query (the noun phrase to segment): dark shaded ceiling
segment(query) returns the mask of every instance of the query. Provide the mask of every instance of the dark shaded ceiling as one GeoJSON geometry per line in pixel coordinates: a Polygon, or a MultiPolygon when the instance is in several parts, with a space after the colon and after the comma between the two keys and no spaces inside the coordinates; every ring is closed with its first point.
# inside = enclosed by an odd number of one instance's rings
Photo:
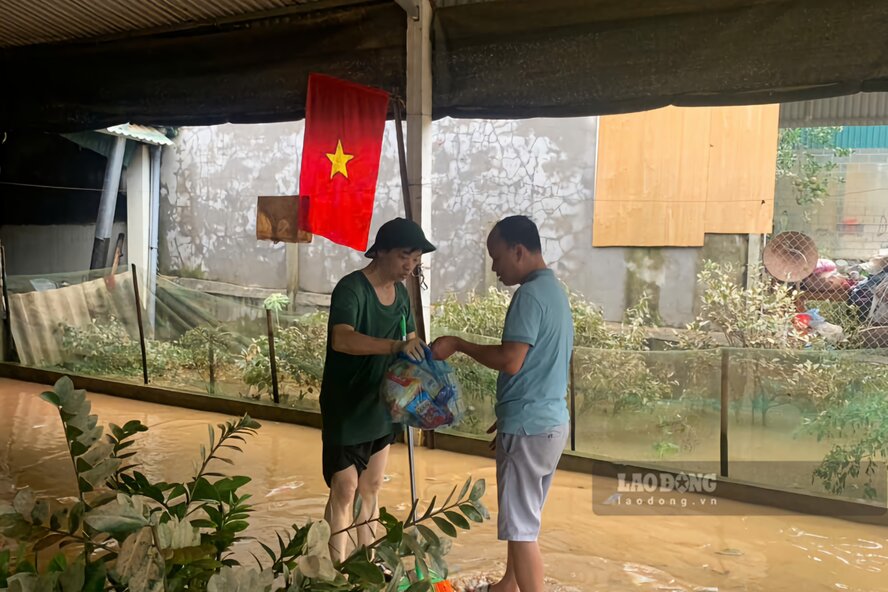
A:
{"type": "MultiPolygon", "coordinates": [[[[781,102],[888,89],[888,4],[882,0],[494,0],[481,1],[447,0],[438,2],[433,25],[433,117],[512,118],[574,116],[633,111],[669,105],[712,105],[781,102]]],[[[307,75],[318,71],[404,94],[406,60],[406,15],[393,1],[373,0],[212,0],[222,16],[188,15],[158,20],[148,30],[117,16],[116,27],[101,29],[102,34],[79,31],[58,33],[63,42],[28,44],[27,35],[14,38],[0,27],[0,129],[81,130],[128,122],[164,125],[201,125],[228,122],[265,122],[303,118],[307,75]]],[[[18,9],[11,0],[0,0],[0,22],[18,9]]],[[[100,12],[123,2],[101,1],[92,8],[100,12]]],[[[182,0],[163,0],[162,5],[187,4],[182,0]]]]}

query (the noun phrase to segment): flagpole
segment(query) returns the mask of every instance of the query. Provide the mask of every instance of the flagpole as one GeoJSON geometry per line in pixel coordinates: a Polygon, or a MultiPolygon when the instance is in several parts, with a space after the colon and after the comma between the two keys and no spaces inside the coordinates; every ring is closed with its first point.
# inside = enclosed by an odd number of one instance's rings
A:
{"type": "MultiPolygon", "coordinates": [[[[410,197],[405,148],[402,124],[402,117],[400,99],[396,94],[392,96],[398,148],[399,164],[406,218],[412,220],[413,216],[412,202],[410,197]]],[[[422,299],[418,276],[412,273],[409,280],[417,332],[422,340],[426,342],[425,328],[422,318],[422,299]],[[419,310],[419,315],[415,314],[419,310]]],[[[415,478],[414,440],[413,429],[409,426],[405,426],[408,451],[408,459],[411,494],[411,507],[417,502],[417,496],[415,478]]],[[[404,326],[402,338],[406,340],[406,326],[404,326]]]]}

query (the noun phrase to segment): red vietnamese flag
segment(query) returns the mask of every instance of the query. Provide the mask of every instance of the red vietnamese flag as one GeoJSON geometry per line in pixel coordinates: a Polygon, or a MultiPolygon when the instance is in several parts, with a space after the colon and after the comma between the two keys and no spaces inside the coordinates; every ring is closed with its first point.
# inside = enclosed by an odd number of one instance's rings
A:
{"type": "Polygon", "coordinates": [[[304,230],[329,238],[333,242],[364,251],[367,246],[380,160],[381,148],[389,98],[386,92],[323,75],[311,74],[309,79],[299,193],[309,198],[304,230]]]}

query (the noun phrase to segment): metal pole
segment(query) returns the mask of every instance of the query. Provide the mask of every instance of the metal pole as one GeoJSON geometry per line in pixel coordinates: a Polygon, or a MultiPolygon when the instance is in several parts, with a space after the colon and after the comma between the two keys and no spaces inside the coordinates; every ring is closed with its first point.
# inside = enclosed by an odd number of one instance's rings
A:
{"type": "Polygon", "coordinates": [[[11,329],[11,312],[8,295],[8,280],[5,247],[0,243],[0,271],[2,271],[2,294],[4,310],[3,326],[4,336],[3,341],[6,351],[1,353],[4,360],[11,361],[14,359],[14,347],[11,329]]]}
{"type": "MultiPolygon", "coordinates": [[[[402,125],[402,117],[399,96],[392,97],[398,146],[399,165],[406,219],[413,219],[413,212],[409,189],[406,158],[402,125]]],[[[409,280],[409,290],[412,302],[417,333],[422,340],[426,342],[426,333],[422,315],[422,309],[421,290],[418,277],[413,273],[409,280]]],[[[408,451],[408,460],[411,495],[411,505],[417,501],[417,496],[415,478],[415,461],[414,450],[415,446],[413,430],[410,426],[405,426],[408,451]]],[[[402,334],[402,340],[406,340],[406,334],[402,334]]]]}
{"type": "Polygon", "coordinates": [[[272,313],[270,309],[266,308],[267,329],[269,349],[269,354],[272,384],[273,399],[275,403],[279,403],[279,392],[276,359],[274,337],[274,326],[272,320],[272,313]]]}
{"type": "Polygon", "coordinates": [[[720,415],[720,473],[722,477],[728,477],[728,429],[729,407],[729,388],[730,384],[729,375],[729,352],[727,348],[721,349],[721,392],[720,415]]]}
{"type": "Polygon", "coordinates": [[[574,355],[572,351],[569,366],[569,385],[570,407],[570,441],[571,451],[576,451],[576,427],[577,423],[576,412],[576,399],[575,380],[574,359],[574,355]]]}
{"type": "MultiPolygon", "coordinates": [[[[406,218],[418,223],[421,223],[414,218],[409,186],[404,138],[402,128],[402,116],[399,99],[396,95],[393,99],[396,133],[398,144],[399,166],[402,185],[402,193],[406,218]]],[[[420,339],[427,341],[427,333],[423,316],[422,297],[419,274],[412,274],[408,281],[408,290],[413,307],[416,332],[420,339]]]]}
{"type": "Polygon", "coordinates": [[[156,330],[156,302],[157,280],[158,248],[158,231],[159,217],[161,150],[161,146],[153,146],[150,150],[150,166],[149,170],[150,180],[149,203],[150,212],[149,225],[149,250],[147,286],[147,303],[148,326],[153,337],[156,330]]]}
{"type": "Polygon", "coordinates": [[[125,150],[126,138],[117,136],[111,153],[108,157],[96,226],[94,244],[91,260],[90,269],[103,269],[107,264],[107,257],[118,195],[121,172],[125,150]]]}
{"type": "Polygon", "coordinates": [[[142,315],[142,311],[139,293],[136,265],[134,262],[131,267],[132,271],[132,278],[134,290],[134,296],[137,318],[139,333],[143,374],[143,382],[147,385],[149,381],[147,367],[147,357],[142,315]]]}
{"type": "Polygon", "coordinates": [[[406,156],[405,143],[403,131],[403,118],[400,103],[400,98],[396,96],[392,98],[394,115],[399,162],[400,175],[405,209],[405,215],[407,219],[413,220],[412,201],[409,192],[409,184],[406,160],[406,156]]]}
{"type": "MultiPolygon", "coordinates": [[[[415,456],[414,458],[415,448],[413,429],[409,426],[405,426],[408,451],[408,459],[411,499],[411,506],[415,505],[418,499],[416,490],[415,471],[415,456]]],[[[404,317],[402,315],[402,342],[407,340],[404,317]]]]}

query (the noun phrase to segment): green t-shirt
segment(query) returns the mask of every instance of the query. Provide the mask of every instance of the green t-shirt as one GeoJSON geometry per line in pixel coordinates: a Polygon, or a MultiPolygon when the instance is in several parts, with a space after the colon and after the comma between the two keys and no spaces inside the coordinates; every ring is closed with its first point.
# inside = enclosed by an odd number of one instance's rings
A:
{"type": "Polygon", "coordinates": [[[359,333],[376,338],[401,339],[401,315],[406,317],[408,334],[415,330],[406,287],[400,283],[396,283],[396,295],[394,303],[385,307],[379,300],[375,290],[362,271],[356,271],[344,277],[336,286],[331,297],[326,356],[320,399],[323,426],[322,435],[324,442],[339,445],[349,445],[372,441],[392,433],[394,428],[389,415],[380,398],[379,389],[385,372],[394,358],[388,355],[356,356],[334,351],[331,346],[331,336],[333,325],[344,324],[351,326],[359,333]]]}

